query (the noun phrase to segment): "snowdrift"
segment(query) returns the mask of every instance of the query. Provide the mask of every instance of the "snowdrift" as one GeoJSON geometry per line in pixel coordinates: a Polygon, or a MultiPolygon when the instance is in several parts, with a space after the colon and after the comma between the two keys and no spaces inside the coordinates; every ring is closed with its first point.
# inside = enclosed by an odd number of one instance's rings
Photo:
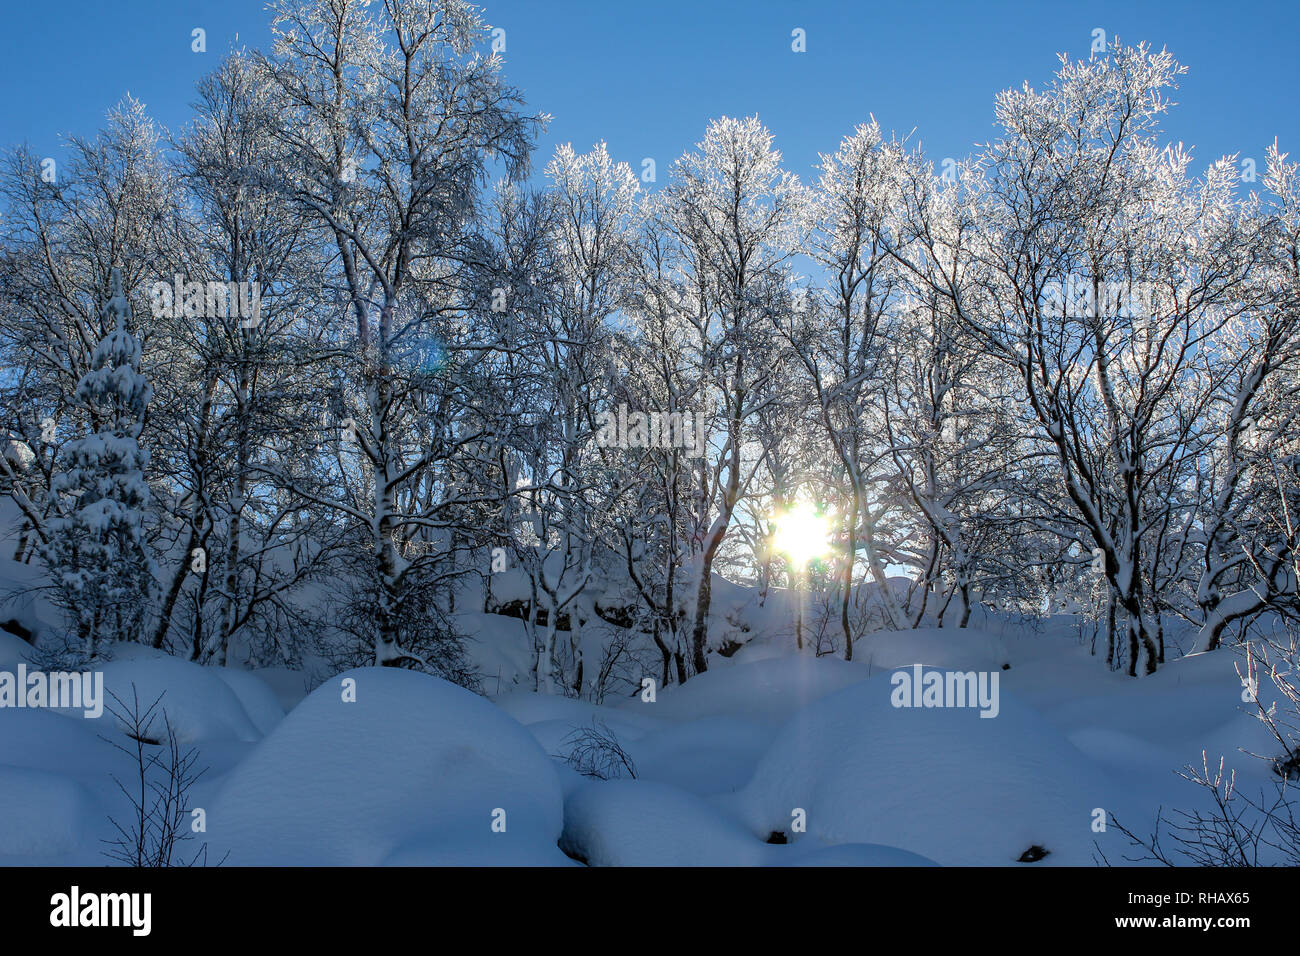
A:
{"type": "Polygon", "coordinates": [[[779,831],[795,842],[811,836],[825,844],[876,843],[899,847],[946,865],[1011,865],[1033,845],[1048,849],[1047,863],[1084,865],[1092,863],[1092,809],[1109,807],[1113,789],[1103,772],[1033,711],[1002,691],[998,717],[984,720],[975,708],[896,708],[891,704],[889,675],[878,675],[810,705],[789,722],[760,761],[753,781],[735,799],[736,810],[758,837],[779,831]],[[795,811],[805,811],[807,834],[794,833],[795,811]]]}
{"type": "Polygon", "coordinates": [[[66,777],[31,769],[0,766],[0,858],[26,855],[55,856],[76,852],[85,841],[84,827],[97,806],[97,801],[86,788],[66,777]]]}
{"type": "Polygon", "coordinates": [[[753,866],[762,863],[765,845],[739,823],[699,798],[665,784],[635,780],[617,780],[591,783],[572,794],[565,804],[562,845],[567,853],[594,866],[753,866]]]}
{"type": "MultiPolygon", "coordinates": [[[[188,744],[209,739],[229,739],[248,742],[259,740],[262,734],[247,713],[239,697],[223,677],[221,669],[204,667],[194,663],[163,655],[114,660],[103,666],[105,721],[114,721],[108,711],[134,708],[136,699],[141,716],[158,699],[158,706],[147,733],[158,741],[166,736],[163,711],[180,744],[188,744]]],[[[245,691],[253,700],[253,692],[246,687],[245,691]]]]}
{"type": "Polygon", "coordinates": [[[228,776],[208,814],[209,857],[229,852],[230,865],[377,865],[385,862],[429,865],[470,861],[550,864],[567,862],[556,846],[562,827],[562,798],[555,766],[525,729],[488,701],[448,682],[419,673],[387,668],[358,668],[322,684],[297,707],[228,776]],[[504,832],[492,831],[496,811],[503,811],[504,832]],[[348,680],[355,683],[355,701],[344,700],[348,680]]]}

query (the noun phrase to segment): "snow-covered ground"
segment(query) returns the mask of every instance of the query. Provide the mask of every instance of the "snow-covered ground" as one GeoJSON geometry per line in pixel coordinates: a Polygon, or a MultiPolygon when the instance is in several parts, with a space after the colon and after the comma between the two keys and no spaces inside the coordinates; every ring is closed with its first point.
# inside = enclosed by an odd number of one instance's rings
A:
{"type": "MultiPolygon", "coordinates": [[[[520,621],[464,611],[459,622],[473,637],[486,697],[418,672],[364,667],[315,682],[300,672],[203,667],[141,647],[120,647],[102,670],[106,694],[161,701],[178,739],[205,771],[188,794],[203,826],[181,847],[187,858],[206,841],[208,863],[339,865],[535,864],[540,865],[1084,865],[1133,853],[1112,820],[1146,834],[1158,808],[1195,806],[1200,793],[1176,774],[1181,767],[1225,755],[1241,785],[1266,784],[1267,766],[1241,751],[1272,752],[1260,723],[1248,714],[1230,649],[1173,661],[1141,681],[1109,672],[1079,644],[1068,619],[1029,628],[1010,625],[875,633],[859,642],[853,662],[796,653],[776,599],[767,627],[731,657],[712,655],[708,672],[677,686],[595,702],[532,694],[518,677],[528,653],[520,621]],[[901,683],[932,673],[971,672],[998,683],[995,707],[898,706],[901,683]],[[579,774],[565,758],[593,731],[624,752],[603,779],[579,774]],[[1037,863],[1017,862],[1033,846],[1048,851],[1037,863]]],[[[94,719],[79,710],[0,707],[0,864],[101,864],[116,821],[129,827],[132,786],[138,785],[130,741],[109,711],[94,719]]],[[[0,671],[39,658],[34,647],[0,632],[0,671]]]]}

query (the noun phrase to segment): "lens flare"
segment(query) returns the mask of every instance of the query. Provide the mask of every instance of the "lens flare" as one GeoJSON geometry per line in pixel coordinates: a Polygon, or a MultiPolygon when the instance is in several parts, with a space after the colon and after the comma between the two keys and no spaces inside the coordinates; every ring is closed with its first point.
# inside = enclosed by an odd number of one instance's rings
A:
{"type": "Polygon", "coordinates": [[[827,555],[830,550],[830,522],[826,515],[818,514],[810,504],[800,503],[783,513],[774,514],[771,519],[776,526],[773,542],[774,549],[788,556],[795,565],[803,568],[810,560],[827,555]]]}

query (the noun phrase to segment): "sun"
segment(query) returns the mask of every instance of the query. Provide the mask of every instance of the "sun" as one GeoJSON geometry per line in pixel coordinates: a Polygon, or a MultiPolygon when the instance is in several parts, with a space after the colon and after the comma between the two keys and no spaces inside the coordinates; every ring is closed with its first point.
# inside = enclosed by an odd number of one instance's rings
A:
{"type": "Polygon", "coordinates": [[[809,503],[801,503],[782,513],[772,514],[771,519],[776,526],[772,544],[774,549],[787,555],[794,564],[801,568],[813,559],[826,555],[830,550],[830,522],[826,515],[818,514],[809,503]]]}

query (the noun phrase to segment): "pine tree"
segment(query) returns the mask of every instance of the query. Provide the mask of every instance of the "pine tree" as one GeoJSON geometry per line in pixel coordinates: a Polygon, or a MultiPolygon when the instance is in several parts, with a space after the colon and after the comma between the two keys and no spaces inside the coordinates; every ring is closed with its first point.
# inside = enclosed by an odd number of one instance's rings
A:
{"type": "Polygon", "coordinates": [[[111,294],[101,312],[102,326],[109,329],[94,351],[90,368],[78,383],[73,402],[84,410],[91,432],[62,446],[53,488],[61,513],[50,523],[50,541],[43,553],[60,602],[72,619],[87,657],[94,657],[102,642],[138,639],[154,585],[153,565],[144,533],[144,513],[150,493],[144,475],[149,456],[138,443],[152,389],[139,370],[141,346],[127,328],[132,312],[122,289],[120,270],[112,269],[111,294]]]}

